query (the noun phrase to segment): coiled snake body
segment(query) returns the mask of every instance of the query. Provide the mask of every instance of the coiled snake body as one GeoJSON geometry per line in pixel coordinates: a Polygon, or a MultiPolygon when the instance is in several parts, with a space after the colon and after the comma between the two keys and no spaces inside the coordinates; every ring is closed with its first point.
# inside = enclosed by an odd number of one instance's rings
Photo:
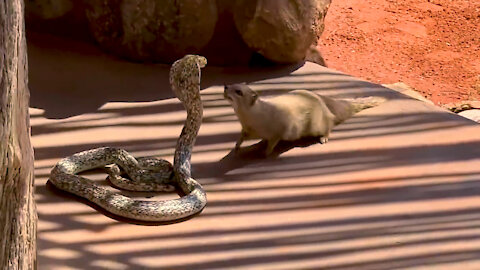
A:
{"type": "Polygon", "coordinates": [[[170,82],[173,92],[182,103],[187,111],[187,118],[175,149],[173,169],[169,161],[147,158],[136,159],[125,150],[107,147],[89,150],[78,153],[60,160],[52,170],[49,181],[57,188],[84,198],[98,205],[109,212],[127,218],[143,221],[171,221],[191,216],[201,211],[206,204],[206,195],[201,185],[191,177],[191,154],[202,119],[203,109],[200,97],[200,88],[201,68],[205,66],[207,62],[206,58],[196,55],[187,55],[173,63],[170,72],[170,82]],[[124,189],[142,191],[171,191],[175,188],[170,184],[176,183],[186,195],[178,199],[162,201],[153,201],[135,200],[119,194],[114,193],[98,185],[93,181],[77,175],[78,173],[95,168],[102,167],[111,164],[116,164],[108,171],[113,184],[124,189]],[[130,176],[131,180],[121,178],[119,166],[130,176]]]}

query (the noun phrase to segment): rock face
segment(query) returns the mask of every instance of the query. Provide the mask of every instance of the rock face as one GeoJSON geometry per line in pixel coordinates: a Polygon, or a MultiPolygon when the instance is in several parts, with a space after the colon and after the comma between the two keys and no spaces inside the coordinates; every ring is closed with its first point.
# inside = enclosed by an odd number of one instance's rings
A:
{"type": "Polygon", "coordinates": [[[237,0],[235,5],[234,16],[235,24],[239,32],[246,44],[251,48],[268,59],[278,63],[293,63],[304,59],[311,45],[316,43],[323,30],[323,21],[329,5],[331,1],[321,0],[258,0],[254,1],[250,0],[237,0]]]}
{"type": "Polygon", "coordinates": [[[86,14],[92,34],[99,44],[106,50],[135,61],[171,62],[188,53],[198,53],[210,40],[213,34],[217,20],[217,9],[215,0],[178,1],[170,0],[159,1],[155,0],[111,0],[107,1],[91,0],[86,0],[86,14]]]}
{"type": "Polygon", "coordinates": [[[73,8],[73,4],[72,0],[29,0],[25,2],[25,11],[27,16],[33,16],[42,19],[54,19],[63,16],[69,12],[73,8]]]}
{"type": "Polygon", "coordinates": [[[470,100],[466,100],[464,101],[456,102],[443,105],[442,107],[443,107],[455,113],[458,113],[467,110],[476,109],[480,109],[480,101],[470,100]]]}
{"type": "Polygon", "coordinates": [[[211,65],[245,65],[251,63],[294,63],[306,60],[326,65],[316,45],[324,27],[324,19],[331,0],[175,0],[85,0],[81,1],[67,0],[28,0],[27,11],[33,19],[29,29],[46,30],[50,33],[65,33],[79,37],[78,33],[90,32],[83,38],[90,41],[91,36],[107,52],[133,61],[170,63],[186,54],[202,54],[208,58],[211,65]],[[51,32],[52,28],[65,30],[51,32]]]}
{"type": "Polygon", "coordinates": [[[328,9],[330,5],[332,0],[315,0],[315,10],[313,25],[313,29],[316,35],[315,41],[314,45],[317,45],[317,43],[320,38],[320,37],[324,30],[325,26],[324,22],[325,20],[325,16],[327,15],[328,9]]]}
{"type": "Polygon", "coordinates": [[[250,61],[254,52],[247,46],[238,32],[234,23],[233,16],[235,1],[217,0],[217,8],[218,18],[213,37],[204,49],[199,54],[206,56],[210,65],[214,64],[215,65],[227,66],[232,65],[247,65],[250,61]]]}

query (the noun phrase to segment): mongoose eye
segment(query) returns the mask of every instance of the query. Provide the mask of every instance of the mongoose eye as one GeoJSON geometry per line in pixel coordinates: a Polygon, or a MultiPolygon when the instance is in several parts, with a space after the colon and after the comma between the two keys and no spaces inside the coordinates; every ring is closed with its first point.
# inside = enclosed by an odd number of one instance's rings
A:
{"type": "Polygon", "coordinates": [[[243,95],[242,91],[238,90],[235,90],[235,93],[240,96],[244,96],[243,95]]]}

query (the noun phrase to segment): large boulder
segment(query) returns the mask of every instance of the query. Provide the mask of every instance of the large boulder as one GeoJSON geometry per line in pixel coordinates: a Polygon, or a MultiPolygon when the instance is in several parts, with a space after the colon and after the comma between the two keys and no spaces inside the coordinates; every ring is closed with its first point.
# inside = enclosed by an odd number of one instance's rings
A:
{"type": "Polygon", "coordinates": [[[305,60],[325,65],[323,58],[316,44],[324,28],[324,19],[331,0],[164,0],[27,0],[26,5],[28,30],[44,32],[56,35],[64,35],[91,42],[92,38],[107,52],[132,61],[170,63],[186,54],[202,54],[208,58],[210,65],[235,65],[285,63],[293,63],[305,60]]]}
{"type": "Polygon", "coordinates": [[[323,31],[323,22],[331,0],[237,0],[234,10],[234,18],[235,24],[240,34],[245,42],[248,46],[268,59],[278,63],[292,63],[300,61],[304,59],[312,45],[316,45],[318,39],[323,31]]]}
{"type": "Polygon", "coordinates": [[[207,57],[210,65],[230,66],[233,65],[247,65],[250,61],[254,52],[247,46],[238,32],[234,23],[233,16],[233,12],[235,4],[235,1],[227,0],[217,0],[217,8],[218,18],[213,37],[204,49],[199,53],[207,57]]]}
{"type": "Polygon", "coordinates": [[[29,0],[25,2],[25,11],[27,17],[32,17],[40,19],[55,19],[61,17],[65,15],[70,11],[71,11],[74,5],[72,0],[29,0]]]}
{"type": "Polygon", "coordinates": [[[330,5],[332,0],[314,0],[315,4],[314,17],[312,28],[315,34],[316,34],[315,41],[314,45],[317,45],[317,43],[321,36],[325,28],[325,17],[327,14],[330,5]]]}
{"type": "Polygon", "coordinates": [[[217,9],[215,0],[194,0],[186,1],[164,0],[160,1],[156,0],[85,0],[86,8],[86,14],[92,34],[98,43],[105,49],[132,60],[141,61],[148,61],[169,63],[188,53],[198,53],[210,40],[213,35],[217,21],[217,9]]]}

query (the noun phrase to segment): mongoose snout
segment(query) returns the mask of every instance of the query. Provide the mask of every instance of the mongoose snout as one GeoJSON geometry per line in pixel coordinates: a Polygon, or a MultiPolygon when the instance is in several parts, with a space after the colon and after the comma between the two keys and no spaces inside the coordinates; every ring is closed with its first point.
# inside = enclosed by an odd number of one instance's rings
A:
{"type": "Polygon", "coordinates": [[[253,105],[258,97],[258,94],[254,91],[249,88],[246,84],[235,84],[233,85],[224,85],[224,98],[231,103],[231,105],[235,108],[237,104],[253,105]]]}

